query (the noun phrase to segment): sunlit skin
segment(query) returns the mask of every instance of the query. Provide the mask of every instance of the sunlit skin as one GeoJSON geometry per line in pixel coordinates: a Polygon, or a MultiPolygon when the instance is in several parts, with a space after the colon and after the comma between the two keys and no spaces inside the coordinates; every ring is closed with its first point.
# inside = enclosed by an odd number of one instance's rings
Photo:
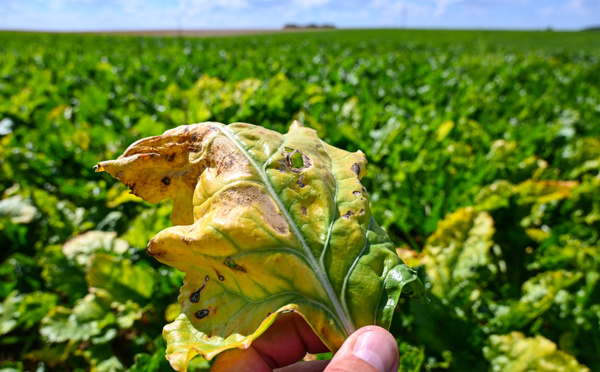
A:
{"type": "Polygon", "coordinates": [[[399,361],[398,350],[392,335],[382,328],[375,326],[363,327],[353,334],[336,354],[332,361],[326,360],[320,361],[298,362],[308,353],[314,354],[328,352],[327,348],[302,317],[296,314],[290,313],[279,317],[273,325],[246,350],[238,349],[228,350],[217,357],[210,372],[237,371],[269,372],[275,370],[286,372],[346,372],[353,371],[376,372],[380,370],[353,354],[352,350],[359,336],[367,332],[374,332],[382,334],[389,338],[392,345],[391,350],[384,347],[380,348],[380,357],[392,366],[390,370],[397,370],[399,361]]]}

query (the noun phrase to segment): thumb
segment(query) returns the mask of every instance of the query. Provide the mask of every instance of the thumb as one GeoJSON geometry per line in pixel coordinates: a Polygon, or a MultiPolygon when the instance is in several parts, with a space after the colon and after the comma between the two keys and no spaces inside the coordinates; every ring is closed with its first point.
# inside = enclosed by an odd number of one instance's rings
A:
{"type": "Polygon", "coordinates": [[[397,344],[394,338],[389,332],[382,328],[377,326],[366,326],[353,333],[344,343],[340,349],[335,355],[327,367],[324,372],[352,372],[356,371],[371,372],[397,372],[399,364],[399,353],[397,344]]]}

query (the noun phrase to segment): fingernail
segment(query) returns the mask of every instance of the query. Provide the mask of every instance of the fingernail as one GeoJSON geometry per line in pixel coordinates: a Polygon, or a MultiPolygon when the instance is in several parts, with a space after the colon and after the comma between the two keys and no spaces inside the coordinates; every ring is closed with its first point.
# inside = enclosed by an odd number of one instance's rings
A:
{"type": "Polygon", "coordinates": [[[394,364],[398,353],[398,349],[396,343],[392,338],[381,332],[373,331],[361,334],[355,344],[353,350],[354,355],[370,364],[382,372],[386,372],[390,371],[394,364]]]}

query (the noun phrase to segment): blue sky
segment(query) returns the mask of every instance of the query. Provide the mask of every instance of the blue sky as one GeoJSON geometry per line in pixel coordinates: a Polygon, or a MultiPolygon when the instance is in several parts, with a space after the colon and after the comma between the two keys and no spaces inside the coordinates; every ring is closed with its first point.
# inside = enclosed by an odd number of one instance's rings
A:
{"type": "Polygon", "coordinates": [[[288,23],[329,23],[341,27],[472,28],[515,29],[543,29],[547,28],[573,30],[600,24],[600,0],[0,0],[0,29],[59,30],[66,31],[89,30],[184,29],[224,29],[279,28],[288,23]]]}

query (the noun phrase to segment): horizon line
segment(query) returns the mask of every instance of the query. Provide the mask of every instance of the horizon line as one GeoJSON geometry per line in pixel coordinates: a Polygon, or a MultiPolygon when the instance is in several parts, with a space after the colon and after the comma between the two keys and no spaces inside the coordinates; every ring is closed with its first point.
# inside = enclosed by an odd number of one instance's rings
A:
{"type": "Polygon", "coordinates": [[[112,33],[116,34],[121,33],[188,33],[218,33],[255,32],[259,33],[272,32],[284,32],[288,33],[299,32],[329,32],[338,30],[342,31],[363,30],[401,30],[442,31],[446,30],[451,31],[511,31],[542,32],[552,31],[555,32],[576,32],[600,30],[600,26],[587,26],[582,28],[572,29],[564,29],[548,27],[536,28],[497,28],[475,27],[429,27],[425,28],[417,27],[384,26],[348,27],[338,27],[334,25],[324,25],[330,28],[317,25],[316,27],[308,27],[300,25],[296,28],[285,28],[285,26],[276,28],[178,28],[155,28],[121,29],[117,28],[111,29],[66,30],[50,29],[18,28],[0,28],[0,32],[52,33],[61,34],[93,34],[112,33]]]}

